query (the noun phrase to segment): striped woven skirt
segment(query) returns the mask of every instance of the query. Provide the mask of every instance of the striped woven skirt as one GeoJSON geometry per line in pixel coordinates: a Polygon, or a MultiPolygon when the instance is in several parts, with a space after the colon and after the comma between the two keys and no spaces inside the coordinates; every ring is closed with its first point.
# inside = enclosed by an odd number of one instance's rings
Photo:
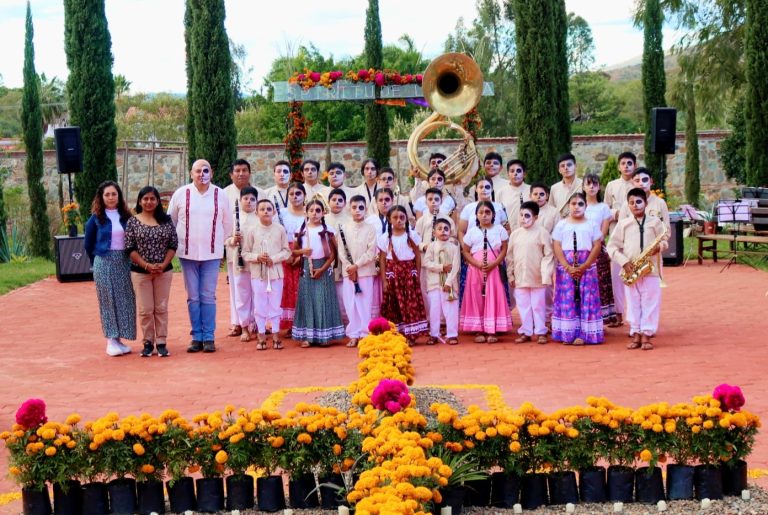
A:
{"type": "Polygon", "coordinates": [[[415,337],[427,332],[428,328],[427,318],[422,296],[419,277],[415,259],[413,260],[401,261],[387,260],[385,276],[387,287],[381,308],[381,316],[395,324],[399,332],[409,337],[415,337]]]}
{"type": "MultiPolygon", "coordinates": [[[[310,279],[308,259],[301,259],[304,269],[298,283],[298,295],[292,331],[292,339],[299,341],[307,341],[312,344],[325,344],[345,337],[345,329],[341,319],[332,268],[330,268],[319,279],[310,279]]],[[[321,268],[326,259],[312,259],[314,270],[321,268]]]]}
{"type": "Polygon", "coordinates": [[[616,314],[612,285],[611,268],[611,264],[610,259],[607,253],[605,245],[603,245],[597,260],[597,270],[599,286],[601,309],[601,315],[604,322],[610,322],[615,320],[616,314]]]}
{"type": "Polygon", "coordinates": [[[129,340],[136,340],[136,310],[135,297],[130,275],[130,263],[127,253],[121,250],[114,250],[103,256],[95,256],[93,267],[93,273],[104,336],[108,338],[123,338],[129,340]]]}
{"type": "MultiPolygon", "coordinates": [[[[593,344],[602,343],[604,339],[603,324],[601,313],[597,268],[595,264],[586,270],[579,281],[580,303],[575,303],[575,283],[573,279],[562,266],[558,263],[555,276],[554,307],[552,318],[552,336],[553,340],[571,344],[577,337],[583,339],[586,344],[593,344]]],[[[578,262],[584,262],[587,258],[590,251],[582,250],[578,252],[578,262]]],[[[565,250],[564,254],[567,261],[573,263],[573,250],[565,250]]]]}

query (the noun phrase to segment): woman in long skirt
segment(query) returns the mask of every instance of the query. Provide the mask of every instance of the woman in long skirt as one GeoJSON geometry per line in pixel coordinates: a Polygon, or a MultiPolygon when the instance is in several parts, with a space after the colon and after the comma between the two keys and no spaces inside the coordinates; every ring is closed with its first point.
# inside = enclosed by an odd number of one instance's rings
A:
{"type": "Polygon", "coordinates": [[[616,327],[618,321],[614,301],[611,274],[611,262],[606,249],[605,240],[607,238],[610,225],[614,218],[609,206],[602,201],[599,178],[596,174],[586,174],[583,180],[583,188],[587,198],[587,205],[584,217],[599,228],[602,234],[601,250],[597,259],[597,268],[602,320],[610,327],[616,327]]]}
{"type": "Polygon", "coordinates": [[[118,356],[130,353],[131,349],[120,339],[136,340],[136,316],[135,297],[130,275],[130,260],[125,248],[125,228],[130,215],[119,186],[113,181],[105,181],[99,185],[92,204],[92,214],[86,223],[85,230],[84,247],[93,265],[93,272],[99,306],[101,321],[104,335],[107,339],[106,351],[109,356],[118,356]]]}
{"type": "MultiPolygon", "coordinates": [[[[281,302],[282,313],[280,324],[280,329],[287,337],[290,333],[294,318],[298,292],[299,280],[302,269],[302,260],[300,256],[296,255],[282,263],[284,275],[281,302]]],[[[305,193],[304,186],[300,183],[292,183],[288,189],[289,208],[280,212],[279,220],[286,230],[290,250],[293,251],[296,245],[295,238],[305,220],[305,193]]],[[[273,333],[276,328],[272,328],[273,333]]]]}

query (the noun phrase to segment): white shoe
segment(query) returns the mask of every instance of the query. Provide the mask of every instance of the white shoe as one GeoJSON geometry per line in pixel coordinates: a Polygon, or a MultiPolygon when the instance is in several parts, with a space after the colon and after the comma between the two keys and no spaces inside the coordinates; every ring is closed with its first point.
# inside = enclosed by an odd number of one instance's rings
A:
{"type": "Polygon", "coordinates": [[[119,346],[122,345],[116,340],[111,338],[107,340],[106,353],[110,356],[114,357],[124,355],[123,349],[119,346]]]}
{"type": "Polygon", "coordinates": [[[118,339],[119,340],[116,340],[118,348],[119,348],[122,354],[128,354],[132,352],[131,348],[128,346],[124,344],[118,339]]]}

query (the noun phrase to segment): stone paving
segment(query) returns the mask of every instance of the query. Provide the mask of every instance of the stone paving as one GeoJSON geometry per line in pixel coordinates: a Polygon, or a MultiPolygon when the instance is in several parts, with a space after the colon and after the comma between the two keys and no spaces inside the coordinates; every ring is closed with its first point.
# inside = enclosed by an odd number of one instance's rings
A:
{"type": "MultiPolygon", "coordinates": [[[[356,377],[357,352],[340,344],[327,348],[299,349],[297,342],[285,341],[285,350],[256,351],[254,342],[246,343],[227,337],[229,311],[225,276],[220,276],[217,349],[215,354],[186,354],[189,327],[181,275],[175,275],[170,302],[169,358],[139,358],[140,343],[133,343],[134,354],[115,358],[106,356],[93,283],[59,283],[52,277],[0,297],[0,343],[4,352],[0,364],[0,428],[10,427],[19,404],[31,396],[46,400],[49,418],[61,419],[76,411],[87,421],[114,410],[122,415],[159,412],[172,406],[186,416],[231,405],[257,408],[271,392],[285,387],[344,386],[356,377]]],[[[626,328],[608,330],[604,345],[579,348],[558,345],[514,344],[512,334],[493,345],[473,343],[464,336],[459,346],[416,346],[413,359],[417,384],[498,384],[507,403],[514,407],[527,400],[546,411],[583,402],[588,395],[606,396],[616,403],[632,407],[659,401],[683,402],[724,382],[741,386],[747,398],[746,408],[768,420],[768,354],[767,350],[768,274],[737,264],[721,272],[722,266],[710,263],[665,269],[661,329],[652,352],[626,350],[626,328]]],[[[763,428],[749,462],[751,468],[768,469],[768,437],[763,428]]],[[[0,450],[0,494],[20,490],[6,477],[8,451],[0,450]]],[[[468,402],[483,403],[482,389],[454,389],[456,395],[468,402]]],[[[20,501],[0,507],[0,513],[20,513],[20,501]]],[[[291,405],[303,396],[290,393],[283,405],[291,405]]],[[[755,480],[766,488],[768,477],[755,480]]]]}

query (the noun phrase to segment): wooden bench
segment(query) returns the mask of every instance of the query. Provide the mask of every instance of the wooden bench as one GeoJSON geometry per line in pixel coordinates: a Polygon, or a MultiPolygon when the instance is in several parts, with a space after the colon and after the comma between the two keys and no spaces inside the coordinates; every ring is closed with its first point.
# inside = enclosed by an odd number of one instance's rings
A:
{"type": "Polygon", "coordinates": [[[731,234],[700,234],[696,236],[698,243],[698,251],[697,258],[700,265],[703,263],[703,251],[711,252],[714,263],[718,261],[718,252],[724,252],[718,250],[717,246],[719,241],[728,241],[730,245],[726,253],[734,257],[740,254],[757,255],[768,256],[768,241],[768,236],[745,235],[731,234]],[[763,249],[756,248],[763,245],[767,247],[763,249]],[[740,243],[743,248],[738,248],[740,243]],[[749,245],[755,246],[750,249],[749,245]]]}

